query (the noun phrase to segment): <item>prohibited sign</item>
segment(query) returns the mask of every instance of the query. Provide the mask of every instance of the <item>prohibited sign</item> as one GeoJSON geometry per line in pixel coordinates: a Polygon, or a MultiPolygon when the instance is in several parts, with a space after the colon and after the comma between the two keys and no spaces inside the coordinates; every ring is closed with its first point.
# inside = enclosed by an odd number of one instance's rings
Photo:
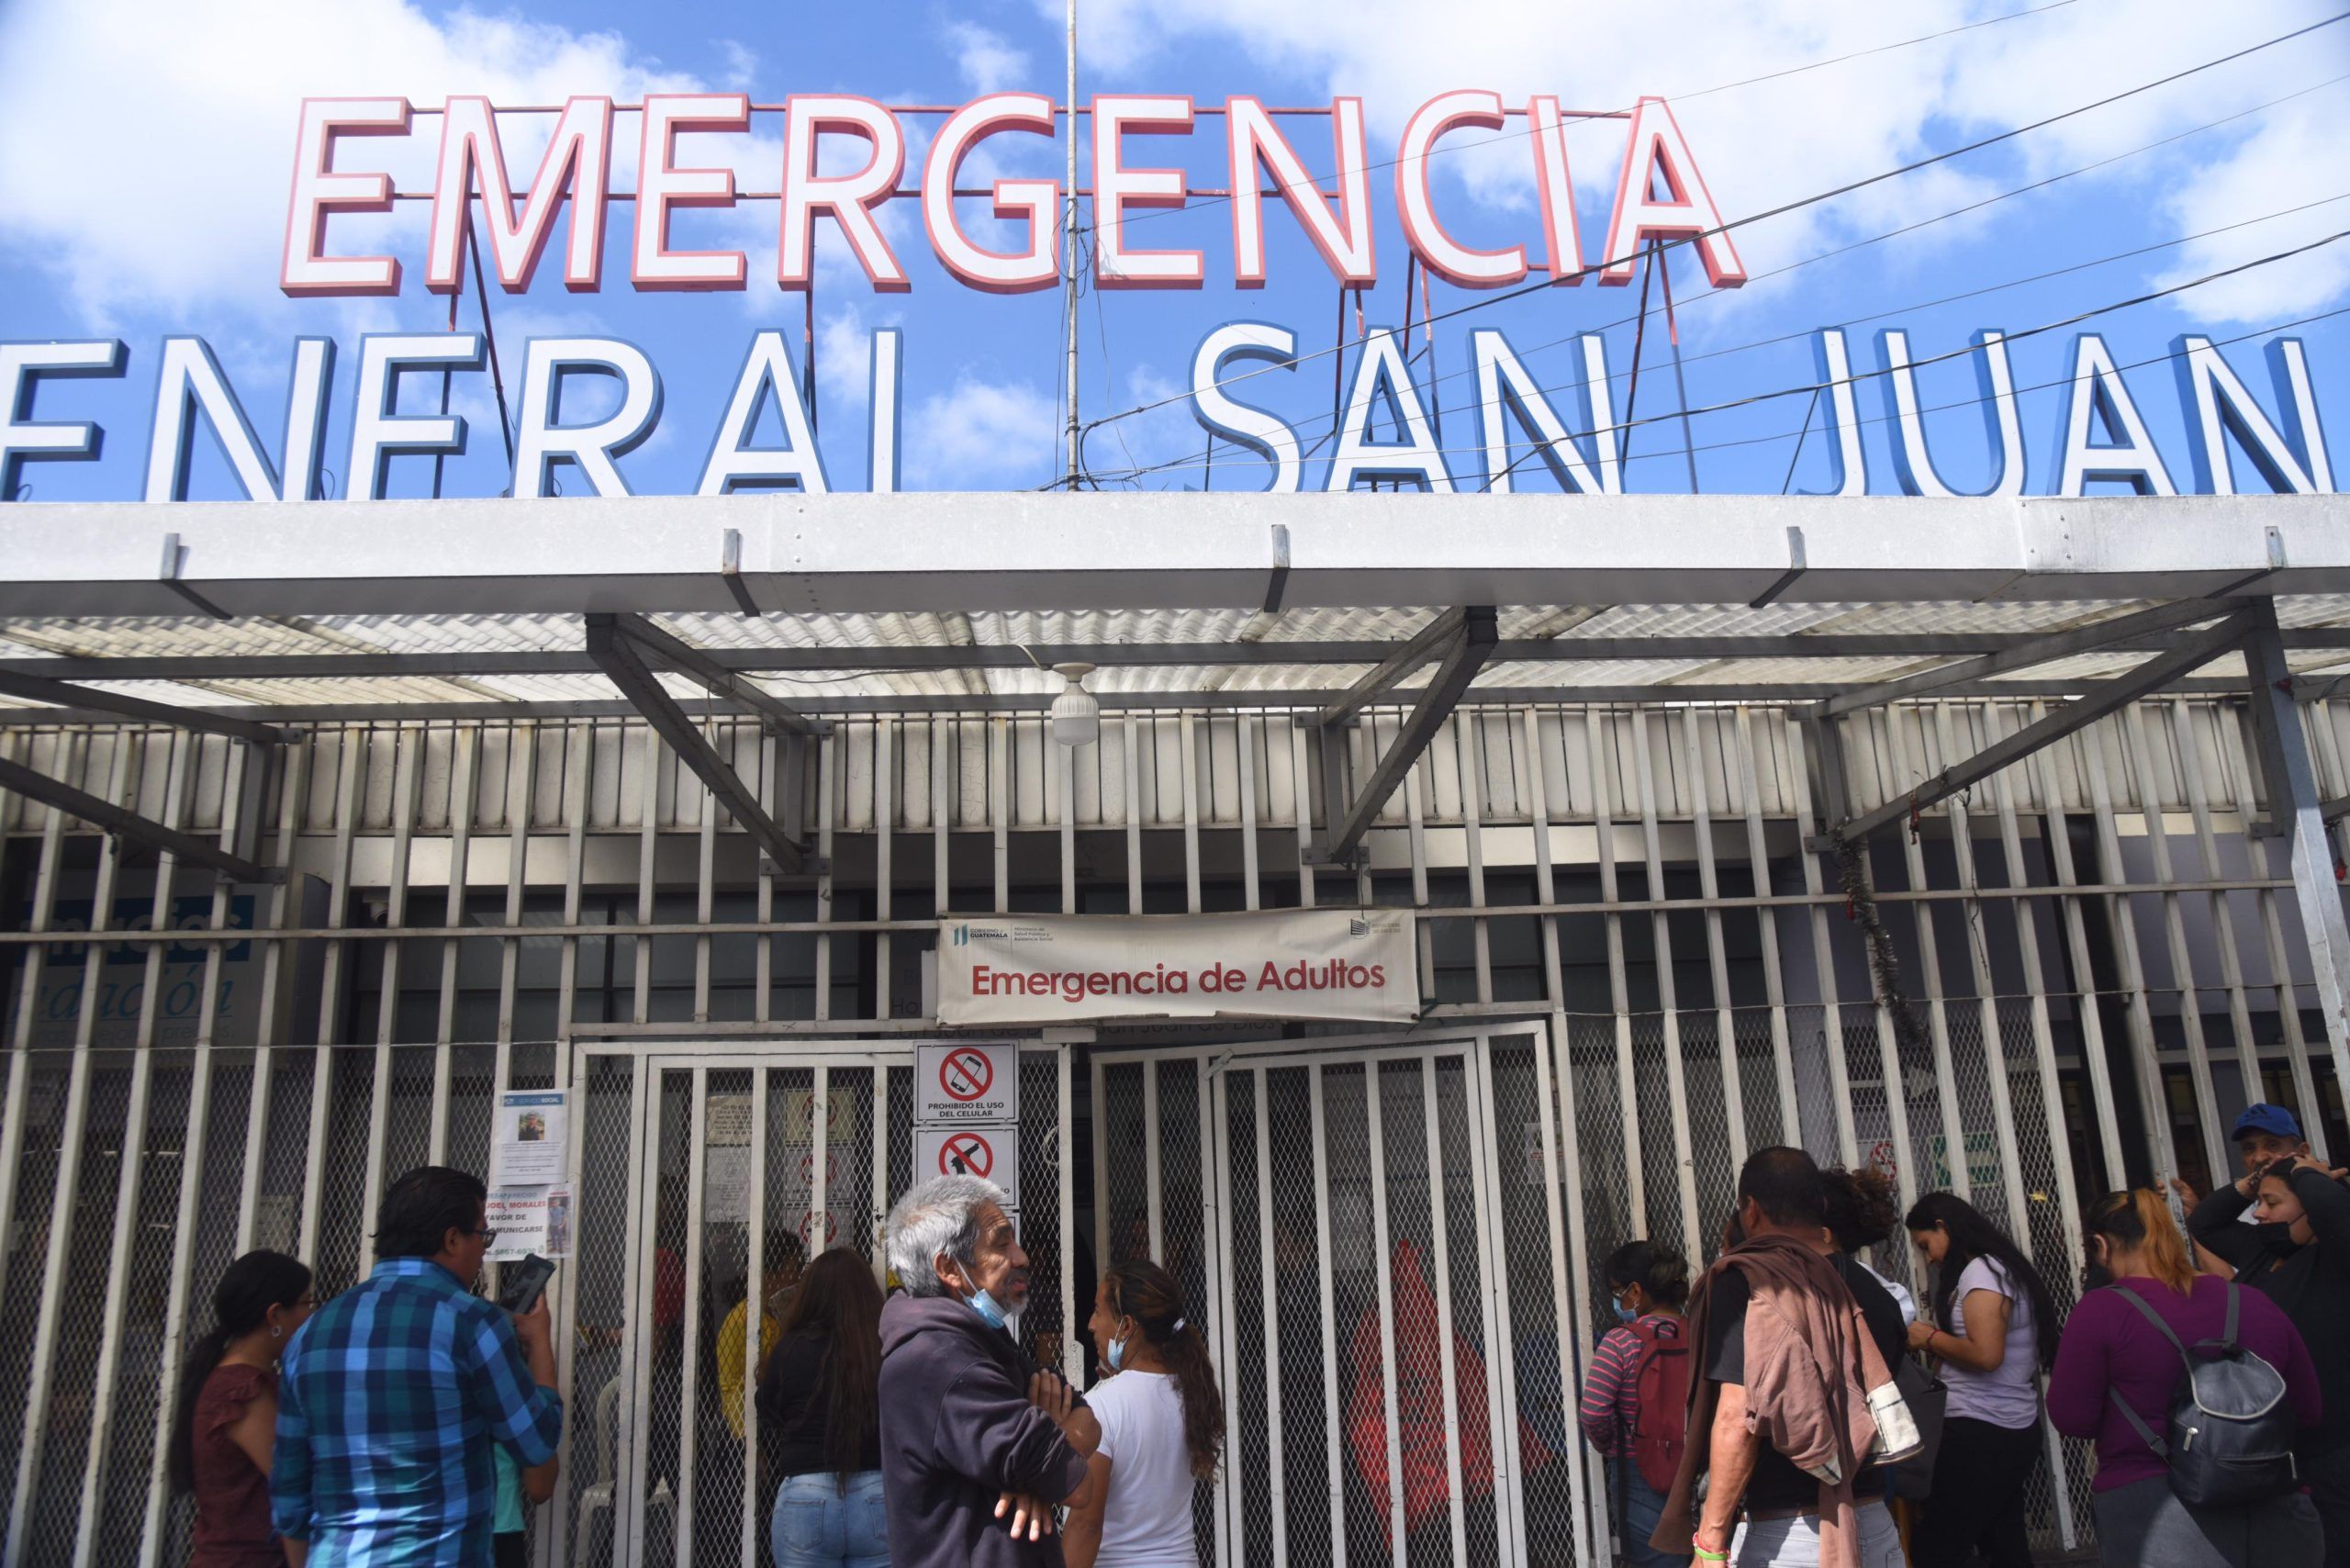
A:
{"type": "Polygon", "coordinates": [[[917,1128],[915,1169],[918,1179],[926,1180],[936,1175],[961,1173],[979,1177],[1003,1188],[1007,1210],[1019,1207],[1017,1129],[984,1127],[917,1128]]]}
{"type": "Polygon", "coordinates": [[[1018,1117],[1018,1048],[1009,1044],[952,1044],[922,1045],[918,1049],[916,1121],[918,1125],[1016,1124],[1018,1117]]]}

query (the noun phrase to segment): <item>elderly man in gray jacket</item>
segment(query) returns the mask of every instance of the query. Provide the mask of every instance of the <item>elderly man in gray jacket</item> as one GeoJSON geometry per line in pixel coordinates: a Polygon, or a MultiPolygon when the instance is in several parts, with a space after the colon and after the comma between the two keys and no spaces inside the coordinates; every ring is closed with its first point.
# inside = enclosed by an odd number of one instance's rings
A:
{"type": "Polygon", "coordinates": [[[880,1444],[891,1562],[898,1568],[1058,1568],[1063,1560],[1051,1513],[1080,1490],[1100,1436],[1099,1423],[1061,1378],[1035,1365],[1008,1333],[1005,1320],[1026,1304],[1029,1265],[994,1184],[968,1175],[946,1175],[919,1185],[902,1197],[888,1219],[888,1257],[905,1293],[887,1302],[881,1320],[880,1444]]]}

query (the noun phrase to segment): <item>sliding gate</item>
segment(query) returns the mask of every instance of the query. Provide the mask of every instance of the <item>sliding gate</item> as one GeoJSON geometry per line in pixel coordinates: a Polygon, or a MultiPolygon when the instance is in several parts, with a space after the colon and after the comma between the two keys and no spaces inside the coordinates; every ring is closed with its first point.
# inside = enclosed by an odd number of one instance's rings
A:
{"type": "MultiPolygon", "coordinates": [[[[760,1358],[747,1326],[756,1302],[769,1339],[800,1269],[831,1247],[855,1249],[882,1276],[880,1240],[889,1207],[915,1180],[912,1045],[858,1042],[780,1048],[772,1042],[579,1047],[579,1249],[570,1273],[565,1483],[564,1516],[546,1561],[624,1568],[769,1564],[769,1522],[776,1476],[763,1468],[752,1401],[760,1358]]],[[[1022,1119],[1018,1139],[1022,1238],[1032,1254],[1032,1301],[1018,1327],[1030,1350],[1052,1361],[1064,1354],[1065,1281],[1058,1246],[1069,1112],[1063,1058],[1051,1049],[1021,1053],[1022,1119]]]]}
{"type": "Polygon", "coordinates": [[[1093,1059],[1095,1252],[1113,1264],[1146,1252],[1175,1271],[1212,1352],[1227,1407],[1225,1465],[1197,1506],[1202,1558],[1217,1563],[1501,1564],[1583,1562],[1590,1497],[1572,1418],[1573,1344],[1589,1338],[1588,1298],[1569,1282],[1582,1268],[1564,1207],[1548,1031],[1539,1020],[1451,1033],[1096,1054],[1093,1059]]]}

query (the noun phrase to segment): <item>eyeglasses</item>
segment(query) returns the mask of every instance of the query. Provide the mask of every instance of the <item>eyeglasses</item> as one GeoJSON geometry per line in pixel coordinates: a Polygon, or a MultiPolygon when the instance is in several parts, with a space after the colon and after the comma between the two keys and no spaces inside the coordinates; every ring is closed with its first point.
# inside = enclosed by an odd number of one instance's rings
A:
{"type": "Polygon", "coordinates": [[[480,1238],[485,1246],[493,1245],[500,1231],[495,1227],[481,1227],[461,1233],[480,1238]]]}

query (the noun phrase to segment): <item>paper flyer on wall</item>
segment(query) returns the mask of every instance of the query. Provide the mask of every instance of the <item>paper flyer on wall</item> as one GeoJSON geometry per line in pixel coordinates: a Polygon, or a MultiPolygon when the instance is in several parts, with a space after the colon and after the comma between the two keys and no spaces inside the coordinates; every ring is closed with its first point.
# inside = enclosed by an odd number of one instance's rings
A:
{"type": "Polygon", "coordinates": [[[532,1253],[550,1259],[567,1259],[572,1256],[576,1211],[574,1188],[570,1183],[493,1188],[486,1200],[486,1226],[498,1233],[486,1257],[490,1261],[516,1261],[532,1253]]]}
{"type": "Polygon", "coordinates": [[[492,1182],[501,1187],[521,1187],[560,1182],[568,1178],[568,1090],[507,1091],[498,1096],[493,1133],[492,1182]]]}

